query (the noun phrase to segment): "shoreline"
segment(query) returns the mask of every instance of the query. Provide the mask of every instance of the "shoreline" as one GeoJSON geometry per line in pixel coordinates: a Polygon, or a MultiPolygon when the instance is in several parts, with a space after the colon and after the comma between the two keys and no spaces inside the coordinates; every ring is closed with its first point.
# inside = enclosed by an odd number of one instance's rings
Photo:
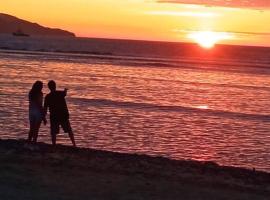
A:
{"type": "Polygon", "coordinates": [[[133,154],[116,153],[112,152],[83,148],[77,148],[61,145],[54,147],[48,144],[42,143],[37,144],[37,150],[32,151],[25,147],[26,142],[23,140],[0,140],[0,168],[2,169],[0,173],[0,195],[5,199],[16,199],[16,195],[20,195],[20,199],[44,199],[48,198],[55,199],[84,199],[91,196],[95,199],[152,199],[200,199],[267,199],[270,194],[270,173],[235,167],[221,166],[213,162],[209,162],[178,160],[171,160],[167,158],[133,154]],[[31,187],[37,187],[37,191],[31,191],[31,187]],[[27,190],[26,195],[22,192],[27,190]]]}

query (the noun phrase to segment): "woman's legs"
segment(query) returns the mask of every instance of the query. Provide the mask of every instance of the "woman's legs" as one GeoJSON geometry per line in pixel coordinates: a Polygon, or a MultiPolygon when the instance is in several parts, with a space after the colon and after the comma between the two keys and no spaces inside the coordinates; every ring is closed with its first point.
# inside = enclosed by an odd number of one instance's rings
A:
{"type": "Polygon", "coordinates": [[[51,134],[52,145],[55,146],[56,144],[56,134],[52,133],[51,134]]]}
{"type": "Polygon", "coordinates": [[[30,128],[28,136],[28,142],[31,142],[33,137],[34,130],[35,124],[33,121],[30,121],[30,128]]]}
{"type": "Polygon", "coordinates": [[[40,128],[41,122],[37,122],[35,125],[33,136],[33,143],[36,143],[37,142],[38,134],[40,128]]]}
{"type": "Polygon", "coordinates": [[[38,134],[41,123],[40,121],[30,121],[30,128],[28,136],[28,142],[32,142],[36,143],[37,142],[38,134]]]}

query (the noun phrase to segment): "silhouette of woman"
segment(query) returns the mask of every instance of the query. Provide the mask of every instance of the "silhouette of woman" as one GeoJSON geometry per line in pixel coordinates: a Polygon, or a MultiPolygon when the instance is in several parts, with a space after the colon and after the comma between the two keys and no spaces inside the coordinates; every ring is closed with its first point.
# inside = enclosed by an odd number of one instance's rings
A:
{"type": "Polygon", "coordinates": [[[43,84],[41,81],[37,81],[33,84],[32,88],[29,93],[29,114],[30,128],[28,137],[28,141],[31,142],[36,143],[37,141],[39,129],[42,121],[43,119],[44,123],[45,124],[46,124],[46,120],[44,117],[43,100],[43,94],[42,92],[43,84]]]}

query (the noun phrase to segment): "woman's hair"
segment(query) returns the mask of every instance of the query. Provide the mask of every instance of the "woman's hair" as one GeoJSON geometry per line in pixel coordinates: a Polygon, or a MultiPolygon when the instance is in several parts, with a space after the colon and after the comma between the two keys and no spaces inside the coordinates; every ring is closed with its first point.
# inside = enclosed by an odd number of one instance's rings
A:
{"type": "Polygon", "coordinates": [[[29,100],[34,100],[41,94],[43,93],[41,92],[43,87],[43,83],[41,81],[37,81],[33,84],[32,88],[29,93],[29,100]]]}

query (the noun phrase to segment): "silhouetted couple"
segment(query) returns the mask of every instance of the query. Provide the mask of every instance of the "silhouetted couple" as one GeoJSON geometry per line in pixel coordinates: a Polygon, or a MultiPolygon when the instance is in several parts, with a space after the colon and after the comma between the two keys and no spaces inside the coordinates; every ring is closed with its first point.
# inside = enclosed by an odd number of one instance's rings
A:
{"type": "Polygon", "coordinates": [[[56,143],[56,135],[60,132],[60,125],[66,134],[68,133],[73,145],[76,146],[73,132],[70,123],[69,118],[69,114],[65,98],[67,94],[67,88],[63,91],[56,91],[56,82],[52,80],[48,82],[48,88],[50,89],[50,93],[46,95],[43,108],[43,94],[42,92],[43,84],[41,81],[37,81],[33,84],[32,88],[29,93],[29,114],[30,128],[29,132],[28,141],[31,142],[36,143],[37,141],[39,129],[43,120],[45,126],[47,122],[46,118],[48,108],[49,109],[50,115],[50,130],[52,142],[54,146],[56,143]]]}

